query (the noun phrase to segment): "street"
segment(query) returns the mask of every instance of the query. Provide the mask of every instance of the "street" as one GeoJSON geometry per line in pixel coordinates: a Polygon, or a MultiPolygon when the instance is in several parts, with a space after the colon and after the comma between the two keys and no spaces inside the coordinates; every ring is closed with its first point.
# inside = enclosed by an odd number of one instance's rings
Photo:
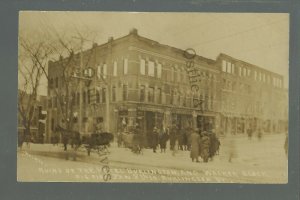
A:
{"type": "Polygon", "coordinates": [[[153,153],[151,149],[144,149],[141,155],[132,153],[130,149],[122,148],[118,148],[116,143],[111,144],[108,154],[92,152],[88,157],[85,148],[80,148],[76,153],[76,161],[73,160],[73,151],[64,152],[61,144],[54,146],[50,144],[30,144],[30,148],[24,144],[22,150],[18,149],[17,158],[17,175],[18,181],[75,182],[156,182],[179,183],[267,183],[281,184],[287,183],[287,158],[284,151],[285,134],[274,134],[270,135],[264,135],[260,141],[256,136],[249,140],[246,136],[228,136],[224,138],[220,138],[221,144],[219,155],[216,155],[213,160],[205,164],[200,158],[200,163],[192,162],[189,156],[189,151],[178,151],[174,154],[169,150],[165,153],[161,153],[159,149],[157,153],[153,153]],[[234,151],[234,155],[231,162],[228,161],[232,151],[234,151]]]}

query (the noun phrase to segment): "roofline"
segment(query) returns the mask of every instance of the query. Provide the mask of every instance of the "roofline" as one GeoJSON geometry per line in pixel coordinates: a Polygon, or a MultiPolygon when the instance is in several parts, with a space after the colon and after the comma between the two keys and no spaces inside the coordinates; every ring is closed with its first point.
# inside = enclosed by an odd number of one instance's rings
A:
{"type": "Polygon", "coordinates": [[[245,64],[249,66],[257,68],[262,70],[266,72],[269,72],[275,75],[282,77],[283,80],[284,76],[275,72],[271,71],[261,67],[245,61],[238,59],[226,54],[222,53],[221,53],[217,56],[217,60],[216,58],[217,61],[220,57],[226,57],[235,61],[238,62],[245,64]]]}

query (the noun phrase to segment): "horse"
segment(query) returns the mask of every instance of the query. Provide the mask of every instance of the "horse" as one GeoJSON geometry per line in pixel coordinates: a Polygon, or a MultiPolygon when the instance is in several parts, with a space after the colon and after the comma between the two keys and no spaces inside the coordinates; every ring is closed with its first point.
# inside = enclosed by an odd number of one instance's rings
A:
{"type": "Polygon", "coordinates": [[[64,151],[67,151],[67,144],[70,144],[73,149],[74,147],[76,151],[77,150],[81,144],[80,133],[78,131],[68,130],[63,128],[59,126],[57,126],[56,129],[56,131],[61,133],[62,142],[64,146],[64,151]]]}

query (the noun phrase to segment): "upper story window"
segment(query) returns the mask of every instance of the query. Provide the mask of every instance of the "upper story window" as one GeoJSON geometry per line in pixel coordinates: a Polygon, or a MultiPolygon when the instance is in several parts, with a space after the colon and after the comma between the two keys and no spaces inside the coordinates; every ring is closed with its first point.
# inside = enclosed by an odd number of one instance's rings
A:
{"type": "Polygon", "coordinates": [[[174,81],[175,74],[175,70],[172,66],[171,71],[171,81],[174,81]]]}
{"type": "Polygon", "coordinates": [[[157,103],[160,103],[158,104],[162,103],[162,92],[161,88],[158,88],[157,91],[157,96],[158,94],[157,99],[157,103]]]}
{"type": "Polygon", "coordinates": [[[154,70],[155,72],[154,66],[154,62],[153,61],[149,61],[148,64],[148,74],[149,76],[153,76],[154,78],[154,70]]]}
{"type": "Polygon", "coordinates": [[[180,81],[182,81],[181,78],[181,72],[179,68],[177,71],[177,79],[178,83],[180,81]]]}
{"type": "Polygon", "coordinates": [[[233,75],[235,72],[235,65],[233,64],[231,64],[231,67],[232,69],[231,70],[233,75]]]}
{"type": "Polygon", "coordinates": [[[226,72],[226,61],[224,60],[222,60],[222,71],[225,72],[226,72]]]}
{"type": "Polygon", "coordinates": [[[145,101],[145,86],[143,85],[141,85],[140,90],[140,100],[141,102],[145,101]]]}
{"type": "Polygon", "coordinates": [[[125,102],[128,98],[128,86],[127,85],[123,85],[123,99],[125,102]]]}
{"type": "Polygon", "coordinates": [[[254,71],[254,79],[257,80],[257,71],[254,71]]]}
{"type": "Polygon", "coordinates": [[[113,76],[117,76],[117,61],[114,61],[113,66],[113,76]]]}
{"type": "Polygon", "coordinates": [[[249,70],[247,67],[247,75],[250,76],[251,74],[250,68],[249,70]]]}
{"type": "MultiPolygon", "coordinates": [[[[101,78],[105,79],[107,75],[107,65],[105,64],[101,65],[100,64],[97,68],[97,76],[99,79],[103,79],[101,78]]],[[[91,69],[87,69],[89,70],[85,70],[87,71],[85,72],[87,77],[91,77],[92,75],[91,69]]]]}
{"type": "Polygon", "coordinates": [[[264,73],[262,76],[263,83],[264,82],[266,82],[266,78],[264,73]]]}
{"type": "Polygon", "coordinates": [[[243,68],[239,67],[239,76],[242,76],[242,69],[243,68]]]}
{"type": "Polygon", "coordinates": [[[146,63],[144,59],[141,59],[140,62],[140,73],[141,75],[145,75],[146,69],[146,63]]]}
{"type": "Polygon", "coordinates": [[[159,62],[157,65],[157,78],[161,78],[162,74],[162,66],[159,62]]]}
{"type": "Polygon", "coordinates": [[[154,102],[154,88],[153,87],[149,87],[148,90],[148,102],[154,102]]]}
{"type": "Polygon", "coordinates": [[[227,62],[227,71],[228,73],[232,73],[232,67],[230,62],[227,62]]]}
{"type": "Polygon", "coordinates": [[[243,76],[246,76],[247,74],[247,69],[245,68],[243,68],[243,76]]]}
{"type": "Polygon", "coordinates": [[[128,74],[128,60],[126,57],[123,61],[123,71],[124,75],[128,74]]]}

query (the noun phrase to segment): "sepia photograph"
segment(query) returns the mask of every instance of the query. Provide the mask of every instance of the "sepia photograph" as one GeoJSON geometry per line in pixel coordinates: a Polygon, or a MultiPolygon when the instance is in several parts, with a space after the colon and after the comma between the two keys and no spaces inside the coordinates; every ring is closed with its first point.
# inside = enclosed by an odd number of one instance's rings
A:
{"type": "Polygon", "coordinates": [[[90,182],[155,183],[225,183],[288,184],[288,138],[289,42],[290,17],[288,13],[226,13],[194,12],[137,12],[69,11],[20,11],[18,30],[18,106],[17,148],[17,182],[90,182]]]}

